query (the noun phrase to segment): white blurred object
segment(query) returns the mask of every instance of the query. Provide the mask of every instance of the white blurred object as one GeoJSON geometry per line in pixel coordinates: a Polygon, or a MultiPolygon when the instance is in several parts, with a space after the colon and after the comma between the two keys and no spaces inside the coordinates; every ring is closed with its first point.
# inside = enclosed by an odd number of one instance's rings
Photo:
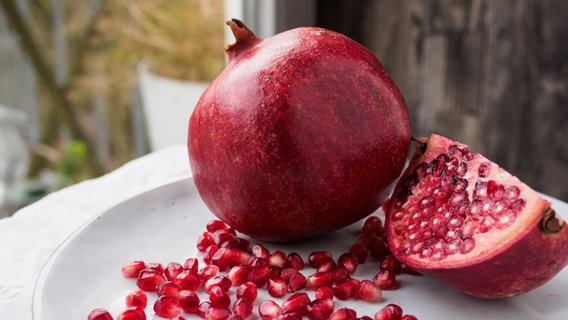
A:
{"type": "MultiPolygon", "coordinates": [[[[142,113],[142,120],[148,139],[148,145],[151,151],[162,149],[169,146],[182,144],[185,145],[187,141],[187,136],[188,122],[192,112],[203,92],[209,84],[204,82],[182,81],[164,77],[151,73],[145,65],[138,66],[138,84],[139,102],[142,113]]],[[[140,129],[134,136],[138,139],[142,139],[144,134],[140,129]]]]}

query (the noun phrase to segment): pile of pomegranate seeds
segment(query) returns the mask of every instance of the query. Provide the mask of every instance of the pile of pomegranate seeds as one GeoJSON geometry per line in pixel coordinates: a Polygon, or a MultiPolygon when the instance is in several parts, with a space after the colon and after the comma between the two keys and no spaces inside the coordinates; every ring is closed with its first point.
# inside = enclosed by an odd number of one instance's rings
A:
{"type": "Polygon", "coordinates": [[[384,291],[399,288],[396,275],[402,273],[417,274],[392,256],[386,244],[385,232],[381,219],[373,215],[364,221],[361,232],[353,245],[336,259],[327,251],[315,251],[309,254],[306,261],[296,252],[287,253],[277,250],[271,252],[262,244],[252,244],[246,239],[238,236],[234,230],[219,220],[210,221],[206,226],[206,230],[198,237],[197,248],[202,254],[201,259],[194,257],[189,258],[182,263],[170,261],[165,267],[161,263],[138,261],[126,262],[122,268],[123,277],[134,279],[138,288],[125,297],[125,309],[114,319],[107,310],[100,308],[95,309],[88,315],[88,320],[145,320],[149,293],[155,294],[156,298],[152,307],[156,318],[180,320],[191,315],[210,320],[233,320],[246,319],[255,313],[263,320],[329,320],[409,320],[416,319],[414,315],[404,314],[400,306],[391,303],[378,310],[373,317],[357,315],[356,311],[347,307],[335,309],[335,300],[359,300],[371,302],[381,301],[384,291]],[[353,276],[358,266],[372,258],[379,262],[379,270],[372,279],[358,279],[353,276]],[[275,300],[258,301],[258,290],[264,290],[275,300]],[[309,298],[308,291],[313,291],[314,299],[309,298]],[[283,301],[280,305],[277,300],[283,301]]]}

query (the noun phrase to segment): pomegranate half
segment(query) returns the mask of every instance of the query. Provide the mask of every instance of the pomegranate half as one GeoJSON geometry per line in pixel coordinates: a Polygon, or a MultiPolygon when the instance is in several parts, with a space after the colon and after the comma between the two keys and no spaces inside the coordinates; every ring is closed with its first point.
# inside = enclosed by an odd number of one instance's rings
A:
{"type": "Polygon", "coordinates": [[[215,215],[235,229],[256,238],[272,241],[289,241],[323,234],[354,222],[374,212],[390,194],[405,164],[411,141],[409,114],[403,97],[379,61],[365,48],[348,37],[322,28],[306,27],[290,30],[266,39],[257,38],[241,21],[234,19],[227,22],[237,41],[227,48],[228,64],[202,95],[189,121],[188,152],[196,186],[204,202],[215,215]]]}
{"type": "Polygon", "coordinates": [[[538,193],[503,169],[480,154],[470,151],[468,146],[434,134],[430,138],[418,141],[415,156],[401,178],[388,204],[384,205],[388,242],[393,253],[399,260],[418,271],[471,295],[484,298],[499,298],[519,295],[544,284],[560,271],[568,262],[568,229],[565,223],[552,209],[549,202],[540,197],[538,193]]]}

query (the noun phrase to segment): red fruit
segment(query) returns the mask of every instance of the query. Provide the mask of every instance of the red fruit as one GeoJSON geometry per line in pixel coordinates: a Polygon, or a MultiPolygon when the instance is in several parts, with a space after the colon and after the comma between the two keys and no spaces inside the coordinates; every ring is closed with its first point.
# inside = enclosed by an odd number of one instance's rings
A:
{"type": "Polygon", "coordinates": [[[404,315],[399,319],[402,320],[417,320],[417,317],[413,316],[415,315],[406,314],[404,315]]]}
{"type": "Polygon", "coordinates": [[[355,272],[357,268],[358,264],[358,260],[356,256],[354,254],[350,253],[343,253],[338,259],[337,265],[347,270],[349,274],[351,274],[355,272]]]}
{"type": "Polygon", "coordinates": [[[400,320],[402,316],[403,312],[401,307],[395,304],[388,304],[377,312],[376,312],[374,316],[374,320],[400,320]]]}
{"type": "Polygon", "coordinates": [[[258,293],[258,289],[256,285],[254,283],[250,282],[246,282],[239,286],[236,290],[236,295],[237,299],[245,299],[252,303],[256,300],[258,293]]]}
{"type": "Polygon", "coordinates": [[[87,320],[113,320],[113,319],[109,312],[105,309],[99,308],[95,308],[97,309],[93,309],[89,314],[87,320]]]}
{"type": "Polygon", "coordinates": [[[138,307],[138,308],[142,309],[146,308],[147,304],[147,295],[141,290],[137,290],[135,291],[130,293],[126,296],[125,301],[125,305],[128,307],[138,307]]]}
{"type": "Polygon", "coordinates": [[[327,251],[314,251],[316,252],[311,252],[308,256],[308,263],[311,267],[316,269],[320,267],[325,261],[333,260],[333,256],[331,252],[327,251]]]}
{"type": "Polygon", "coordinates": [[[306,286],[312,290],[316,290],[321,287],[327,287],[331,288],[332,285],[334,281],[333,274],[330,272],[315,272],[317,273],[311,275],[307,277],[307,281],[306,286]]]}
{"type": "Polygon", "coordinates": [[[266,39],[258,39],[240,20],[227,21],[237,41],[226,49],[229,57],[226,69],[215,79],[202,95],[189,121],[188,152],[196,186],[204,202],[217,217],[235,229],[256,238],[274,241],[289,241],[326,233],[354,222],[374,212],[387,197],[404,166],[410,143],[410,123],[407,107],[401,94],[381,64],[372,53],[356,42],[340,34],[320,28],[308,27],[293,29],[266,39]]]}
{"type": "Polygon", "coordinates": [[[170,296],[160,296],[155,302],[153,308],[154,312],[159,316],[164,318],[171,319],[176,317],[180,315],[182,310],[181,306],[180,306],[178,298],[170,296]]]}
{"type": "Polygon", "coordinates": [[[381,289],[386,290],[390,290],[397,289],[399,286],[397,279],[396,281],[396,276],[395,272],[388,269],[381,269],[372,279],[374,283],[378,285],[381,289]]]}
{"type": "Polygon", "coordinates": [[[285,280],[281,278],[274,278],[268,280],[267,289],[268,293],[273,297],[277,297],[276,298],[284,296],[288,291],[288,288],[285,280]]]}
{"type": "Polygon", "coordinates": [[[217,286],[221,288],[222,290],[226,292],[231,288],[232,284],[231,280],[227,277],[218,275],[207,280],[204,285],[205,292],[209,292],[212,287],[217,286]]]}
{"type": "Polygon", "coordinates": [[[248,318],[252,313],[253,309],[253,303],[247,299],[243,298],[236,300],[232,308],[232,313],[238,315],[244,319],[248,318]]]}
{"type": "Polygon", "coordinates": [[[293,268],[297,270],[302,270],[305,266],[305,264],[301,256],[296,252],[290,252],[286,258],[286,267],[289,268],[293,268]]]}
{"type": "Polygon", "coordinates": [[[359,283],[359,280],[351,278],[351,279],[342,280],[335,285],[332,289],[334,293],[334,296],[341,300],[345,300],[356,297],[359,283]]]}
{"type": "Polygon", "coordinates": [[[159,296],[167,296],[175,298],[179,298],[180,288],[177,284],[171,281],[167,281],[158,285],[157,294],[159,296]]]}
{"type": "Polygon", "coordinates": [[[194,313],[198,310],[200,303],[200,299],[199,297],[194,291],[190,290],[181,290],[179,294],[179,302],[180,306],[184,312],[190,313],[194,313]]]}
{"type": "Polygon", "coordinates": [[[471,152],[468,146],[434,134],[430,138],[419,142],[416,155],[400,180],[391,199],[385,207],[387,236],[392,253],[403,263],[411,268],[471,295],[486,298],[499,298],[519,295],[542,285],[556,275],[568,262],[568,228],[563,220],[552,209],[549,202],[543,199],[531,188],[480,154],[471,152]]]}
{"type": "Polygon", "coordinates": [[[278,318],[282,313],[282,308],[275,302],[271,300],[266,300],[261,303],[258,308],[259,316],[264,320],[273,320],[278,318]]]}
{"type": "Polygon", "coordinates": [[[129,278],[137,278],[142,270],[146,268],[144,261],[136,260],[138,261],[130,261],[125,263],[122,268],[122,272],[124,277],[129,278]]]}
{"type": "Polygon", "coordinates": [[[243,266],[235,266],[230,269],[227,276],[230,280],[231,281],[233,286],[238,286],[248,281],[248,276],[252,271],[252,267],[247,265],[243,266]]]}
{"type": "Polygon", "coordinates": [[[337,310],[331,315],[331,316],[330,320],[355,320],[357,319],[356,312],[355,310],[348,308],[341,308],[337,310]]]}
{"type": "Polygon", "coordinates": [[[191,273],[195,275],[197,275],[199,268],[199,260],[196,258],[190,258],[186,259],[183,265],[183,268],[191,273]]]}
{"type": "Polygon", "coordinates": [[[176,278],[176,276],[184,270],[184,268],[180,263],[174,262],[169,262],[164,271],[164,273],[167,279],[171,281],[172,280],[176,278]]]}
{"type": "Polygon", "coordinates": [[[131,307],[129,308],[128,308],[122,312],[117,316],[116,320],[147,320],[146,315],[143,310],[135,307],[131,307]]]}
{"type": "Polygon", "coordinates": [[[229,308],[231,301],[229,294],[220,287],[218,286],[214,286],[209,290],[208,294],[211,305],[212,306],[225,309],[229,308]]]}
{"type": "Polygon", "coordinates": [[[137,285],[140,289],[144,291],[151,292],[157,291],[158,286],[162,283],[166,281],[166,279],[164,275],[154,269],[143,269],[140,273],[137,279],[137,285]]]}
{"type": "Polygon", "coordinates": [[[382,291],[380,287],[372,281],[370,280],[363,280],[359,282],[358,291],[358,296],[363,300],[371,302],[376,302],[381,300],[382,298],[382,291]]]}
{"type": "Polygon", "coordinates": [[[308,304],[307,309],[307,315],[308,319],[313,320],[325,320],[329,318],[332,314],[334,310],[334,303],[332,299],[316,299],[308,304]]]}
{"type": "Polygon", "coordinates": [[[294,312],[303,315],[307,313],[307,307],[311,300],[306,292],[298,292],[291,295],[283,302],[282,307],[283,312],[286,313],[294,312]]]}
{"type": "Polygon", "coordinates": [[[231,313],[228,309],[219,307],[212,307],[208,309],[207,310],[204,315],[204,318],[208,320],[223,320],[228,319],[230,318],[232,314],[231,313]]]}
{"type": "Polygon", "coordinates": [[[201,283],[199,276],[194,274],[191,271],[187,270],[178,274],[174,280],[172,281],[182,290],[197,290],[199,287],[201,283]]]}
{"type": "Polygon", "coordinates": [[[295,292],[302,289],[306,287],[307,283],[307,279],[304,275],[300,273],[296,273],[291,276],[288,282],[288,288],[290,292],[295,292]]]}

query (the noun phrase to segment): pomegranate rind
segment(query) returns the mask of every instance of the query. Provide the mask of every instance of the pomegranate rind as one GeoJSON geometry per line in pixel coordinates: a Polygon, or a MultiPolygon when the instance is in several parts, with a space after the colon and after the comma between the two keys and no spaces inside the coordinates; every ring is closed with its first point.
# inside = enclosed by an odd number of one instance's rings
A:
{"type": "MultiPolygon", "coordinates": [[[[560,217],[555,215],[559,228],[552,233],[543,229],[542,222],[546,215],[551,213],[550,203],[542,198],[538,193],[496,164],[479,154],[471,152],[467,145],[455,142],[439,135],[433,134],[428,140],[419,142],[415,156],[403,175],[389,202],[384,207],[388,242],[393,254],[402,262],[421,273],[474,296],[486,298],[499,298],[519,295],[540,286],[556,275],[568,262],[568,229],[560,217]],[[409,186],[410,176],[417,173],[417,169],[425,163],[430,163],[441,154],[452,157],[448,150],[451,145],[456,150],[465,150],[461,155],[467,155],[467,172],[459,177],[468,181],[466,191],[469,203],[473,203],[478,181],[485,182],[492,180],[492,185],[508,187],[513,185],[519,193],[517,199],[522,199],[522,208],[508,224],[482,231],[479,226],[483,218],[470,214],[469,210],[462,220],[476,221],[479,229],[474,229],[470,235],[460,234],[460,238],[453,243],[467,242],[476,244],[461,252],[447,249],[441,255],[428,255],[430,248],[425,249],[426,238],[412,242],[409,227],[413,223],[412,214],[416,220],[417,200],[425,199],[432,194],[432,188],[428,188],[428,176],[416,184],[409,186]],[[482,164],[485,177],[480,178],[479,168],[482,164]]],[[[448,196],[441,201],[436,200],[436,209],[443,208],[454,198],[448,196]]],[[[422,236],[427,229],[413,233],[415,238],[422,236]]],[[[439,242],[447,245],[453,241],[445,236],[438,235],[448,242],[439,242]]],[[[459,234],[458,230],[470,230],[457,228],[453,235],[459,234]]],[[[446,231],[452,226],[446,221],[446,231]]],[[[435,244],[436,240],[430,240],[430,244],[435,244]]],[[[493,202],[491,209],[496,207],[493,202]]]]}

